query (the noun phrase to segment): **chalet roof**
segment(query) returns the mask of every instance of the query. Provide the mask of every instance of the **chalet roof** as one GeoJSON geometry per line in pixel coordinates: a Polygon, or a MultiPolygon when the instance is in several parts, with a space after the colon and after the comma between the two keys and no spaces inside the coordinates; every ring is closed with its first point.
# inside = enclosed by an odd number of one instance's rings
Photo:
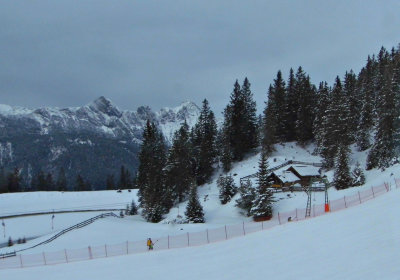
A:
{"type": "Polygon", "coordinates": [[[300,181],[300,178],[296,176],[293,172],[286,170],[282,169],[272,172],[284,183],[289,183],[293,182],[300,181]]]}
{"type": "Polygon", "coordinates": [[[319,171],[320,169],[320,167],[313,166],[309,165],[293,165],[288,169],[292,168],[301,176],[319,176],[321,175],[319,171]]]}

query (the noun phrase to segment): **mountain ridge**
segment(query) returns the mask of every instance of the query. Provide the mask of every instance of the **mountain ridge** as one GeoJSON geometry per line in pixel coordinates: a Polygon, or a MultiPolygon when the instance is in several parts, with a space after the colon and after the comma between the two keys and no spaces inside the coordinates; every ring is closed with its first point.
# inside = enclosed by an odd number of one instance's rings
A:
{"type": "Polygon", "coordinates": [[[24,181],[28,181],[40,171],[50,172],[55,176],[61,167],[65,167],[68,179],[72,180],[79,174],[98,185],[105,182],[105,178],[98,179],[100,173],[104,178],[108,174],[114,174],[118,178],[119,168],[123,165],[132,172],[136,171],[138,164],[138,154],[142,138],[143,129],[148,119],[154,122],[164,134],[167,143],[171,143],[174,132],[178,129],[185,120],[191,127],[195,124],[200,113],[200,109],[195,103],[187,101],[174,108],[164,108],[155,113],[149,106],[139,106],[136,111],[120,110],[111,100],[101,96],[88,104],[80,107],[61,108],[53,107],[46,107],[31,109],[0,104],[0,167],[10,170],[16,167],[21,169],[21,173],[24,181]]]}

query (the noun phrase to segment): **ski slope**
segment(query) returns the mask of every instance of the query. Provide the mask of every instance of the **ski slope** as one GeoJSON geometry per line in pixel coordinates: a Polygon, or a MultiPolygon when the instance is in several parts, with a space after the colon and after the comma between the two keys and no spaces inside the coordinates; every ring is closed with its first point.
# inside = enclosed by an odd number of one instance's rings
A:
{"type": "Polygon", "coordinates": [[[158,279],[190,279],[194,280],[211,279],[369,279],[399,279],[400,271],[399,261],[400,255],[400,220],[397,215],[400,211],[400,189],[395,189],[388,193],[358,206],[305,221],[288,223],[269,230],[246,235],[226,241],[203,246],[169,250],[148,252],[141,254],[131,255],[65,264],[19,269],[0,270],[0,279],[13,279],[17,280],[32,279],[50,280],[109,279],[158,279]]]}
{"type": "MultiPolygon", "coordinates": [[[[361,279],[377,279],[374,269],[380,271],[390,269],[393,273],[385,272],[387,277],[377,277],[381,279],[397,279],[393,271],[399,272],[392,262],[400,257],[394,248],[400,248],[396,238],[400,229],[396,217],[399,189],[359,206],[302,222],[291,223],[269,230],[205,246],[161,251],[148,253],[88,261],[63,265],[18,269],[0,270],[0,279],[26,279],[31,275],[45,275],[46,279],[127,279],[131,277],[157,279],[215,279],[236,278],[254,279],[269,277],[273,279],[303,279],[307,275],[309,279],[361,279]],[[278,277],[273,271],[283,275],[278,277]]],[[[235,198],[223,207],[218,200],[219,193],[216,183],[217,173],[212,183],[199,187],[198,192],[205,214],[206,224],[179,224],[178,215],[184,216],[186,201],[172,209],[162,222],[156,224],[146,223],[140,215],[130,216],[123,219],[105,218],[78,230],[74,230],[50,243],[24,252],[22,254],[33,254],[71,249],[78,249],[107,244],[114,244],[130,241],[144,242],[149,237],[154,238],[178,235],[188,232],[192,233],[248,221],[252,218],[244,217],[235,206],[235,198]]],[[[8,194],[0,195],[0,215],[52,209],[96,208],[107,205],[114,207],[128,204],[134,199],[137,203],[136,190],[129,192],[125,190],[120,193],[113,191],[67,193],[51,192],[8,194]]],[[[6,242],[9,236],[35,238],[24,244],[12,246],[12,250],[31,246],[74,224],[99,214],[95,213],[75,213],[71,214],[56,214],[52,224],[51,215],[5,219],[6,235],[1,234],[0,242],[6,242]]],[[[364,186],[338,191],[333,188],[329,189],[329,199],[334,200],[387,182],[395,189],[394,178],[400,178],[399,164],[385,170],[373,170],[365,172],[367,182],[364,186]]],[[[301,148],[292,143],[276,146],[276,150],[269,159],[269,167],[276,166],[288,160],[311,162],[320,162],[320,157],[312,155],[313,147],[301,148]]],[[[275,194],[274,214],[306,207],[307,195],[303,192],[275,194]]],[[[230,172],[238,186],[240,177],[257,172],[259,156],[256,155],[236,164],[230,172]]],[[[350,162],[353,167],[357,161],[364,165],[367,152],[358,153],[354,149],[350,162]]],[[[324,192],[313,193],[312,204],[323,204],[324,192]]],[[[332,181],[333,170],[325,174],[332,181]]],[[[9,252],[10,248],[0,248],[0,252],[9,252]]]]}

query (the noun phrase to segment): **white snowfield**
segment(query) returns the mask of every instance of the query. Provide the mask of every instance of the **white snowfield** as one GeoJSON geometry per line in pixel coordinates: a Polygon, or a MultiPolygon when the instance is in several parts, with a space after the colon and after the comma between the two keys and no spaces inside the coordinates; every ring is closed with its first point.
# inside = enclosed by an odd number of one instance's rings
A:
{"type": "Polygon", "coordinates": [[[18,269],[0,270],[0,279],[20,280],[27,279],[55,280],[106,279],[191,279],[195,280],[208,279],[362,279],[399,279],[400,271],[399,261],[400,255],[400,220],[397,216],[400,211],[400,188],[355,207],[300,222],[293,222],[264,231],[258,232],[226,241],[203,246],[148,252],[141,254],[99,259],[65,264],[18,269]]]}
{"type": "MultiPolygon", "coordinates": [[[[86,261],[36,267],[0,270],[0,279],[138,279],[327,279],[400,279],[399,253],[400,223],[397,214],[399,210],[400,188],[396,189],[394,178],[400,178],[400,165],[383,170],[373,170],[366,172],[367,185],[336,192],[332,187],[329,191],[330,201],[351,196],[357,198],[357,192],[367,193],[372,191],[371,187],[387,182],[392,190],[357,206],[304,221],[292,222],[266,230],[207,245],[180,249],[160,250],[162,244],[156,244],[155,251],[116,257],[103,258],[86,261]]],[[[148,236],[156,240],[161,237],[182,235],[187,232],[192,233],[250,222],[250,218],[244,217],[234,205],[237,197],[222,207],[218,198],[218,190],[215,181],[199,188],[199,197],[205,212],[206,224],[173,224],[178,214],[183,215],[186,203],[172,209],[163,222],[156,224],[147,223],[138,215],[122,219],[106,218],[80,229],[72,231],[48,244],[22,253],[25,255],[52,252],[67,249],[77,249],[127,242],[144,242],[148,236]]],[[[104,192],[15,194],[0,195],[0,214],[45,209],[77,207],[100,204],[130,203],[136,196],[136,192],[102,191],[104,192]]],[[[8,237],[41,236],[25,244],[12,247],[16,249],[33,245],[59,231],[99,213],[76,213],[72,214],[55,214],[53,231],[51,227],[51,215],[13,219],[6,219],[6,241],[8,237]]],[[[279,145],[269,161],[270,168],[288,160],[295,160],[307,162],[319,162],[321,158],[311,155],[312,147],[301,149],[294,144],[279,145]]],[[[306,208],[307,195],[303,192],[276,194],[274,208],[275,217],[279,213],[306,208]]],[[[236,165],[231,172],[237,185],[240,178],[257,171],[258,156],[254,156],[236,165]]],[[[354,153],[351,162],[352,166],[358,161],[363,165],[367,153],[354,153]]],[[[324,203],[324,192],[313,193],[313,205],[324,203]]],[[[331,170],[326,174],[331,181],[333,174],[331,170]]],[[[358,204],[357,200],[346,202],[358,204]]],[[[2,248],[2,252],[10,250],[2,248]]]]}

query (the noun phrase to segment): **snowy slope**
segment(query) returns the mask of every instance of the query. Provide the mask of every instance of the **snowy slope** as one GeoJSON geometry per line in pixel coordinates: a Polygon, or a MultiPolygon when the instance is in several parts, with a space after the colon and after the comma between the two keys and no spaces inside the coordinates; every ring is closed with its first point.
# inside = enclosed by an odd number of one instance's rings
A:
{"type": "Polygon", "coordinates": [[[400,219],[396,216],[400,211],[400,188],[359,206],[305,221],[289,223],[266,231],[262,231],[226,241],[203,246],[161,251],[65,264],[19,269],[0,270],[0,278],[20,280],[29,279],[57,279],[61,280],[98,279],[148,279],[190,279],[194,280],[207,279],[352,279],[374,280],[379,279],[399,279],[400,269],[398,262],[400,255],[400,240],[397,235],[400,230],[400,219]]]}
{"type": "MultiPolygon", "coordinates": [[[[213,182],[202,186],[198,189],[199,197],[205,212],[206,224],[174,224],[173,221],[177,219],[178,214],[183,216],[186,206],[185,202],[172,209],[162,222],[158,224],[148,224],[139,215],[122,219],[108,218],[94,223],[84,228],[71,232],[48,244],[25,252],[32,253],[62,250],[66,248],[82,248],[107,244],[114,244],[128,241],[141,241],[150,236],[154,238],[177,235],[188,232],[196,232],[228,225],[238,224],[242,222],[250,222],[251,218],[243,216],[235,205],[236,196],[232,201],[222,206],[219,201],[219,191],[216,185],[217,173],[213,182]],[[118,234],[111,234],[109,228],[118,229],[118,234]]],[[[21,212],[27,209],[36,210],[74,208],[90,208],[95,209],[100,206],[123,206],[130,203],[134,198],[137,202],[136,191],[118,193],[114,191],[101,191],[97,192],[86,192],[70,193],[46,192],[18,194],[8,194],[0,195],[0,214],[21,212]]],[[[77,222],[78,214],[74,214],[74,218],[68,219],[66,214],[62,216],[56,213],[55,220],[57,228],[50,230],[50,217],[32,217],[29,223],[22,223],[13,219],[6,220],[7,228],[6,236],[0,236],[0,243],[6,242],[9,236],[16,238],[26,236],[49,236],[56,231],[70,226],[77,222]],[[37,227],[32,234],[31,223],[36,223],[37,227]]],[[[338,191],[333,188],[329,189],[329,199],[334,200],[368,189],[386,182],[394,184],[393,178],[400,178],[400,170],[398,165],[384,171],[374,170],[366,172],[367,184],[361,187],[338,191]]],[[[308,162],[320,162],[320,158],[311,154],[313,150],[312,146],[302,149],[291,142],[284,145],[277,145],[276,150],[269,159],[269,167],[276,166],[290,159],[308,162]]],[[[292,193],[279,193],[275,195],[277,201],[274,205],[274,214],[305,208],[307,201],[307,195],[303,192],[296,192],[292,193]]],[[[238,186],[240,177],[256,173],[258,164],[258,154],[235,165],[231,172],[238,186]]],[[[312,204],[324,204],[324,192],[318,192],[313,194],[312,204]]],[[[352,163],[362,159],[364,153],[354,153],[352,163]]],[[[31,240],[26,245],[36,244],[37,240],[31,240]]],[[[89,217],[86,213],[81,217],[81,221],[89,217]]],[[[326,174],[331,178],[334,172],[330,171],[326,174]]],[[[7,248],[2,248],[0,252],[10,250],[7,248]]],[[[98,215],[93,212],[92,216],[98,215]]]]}

